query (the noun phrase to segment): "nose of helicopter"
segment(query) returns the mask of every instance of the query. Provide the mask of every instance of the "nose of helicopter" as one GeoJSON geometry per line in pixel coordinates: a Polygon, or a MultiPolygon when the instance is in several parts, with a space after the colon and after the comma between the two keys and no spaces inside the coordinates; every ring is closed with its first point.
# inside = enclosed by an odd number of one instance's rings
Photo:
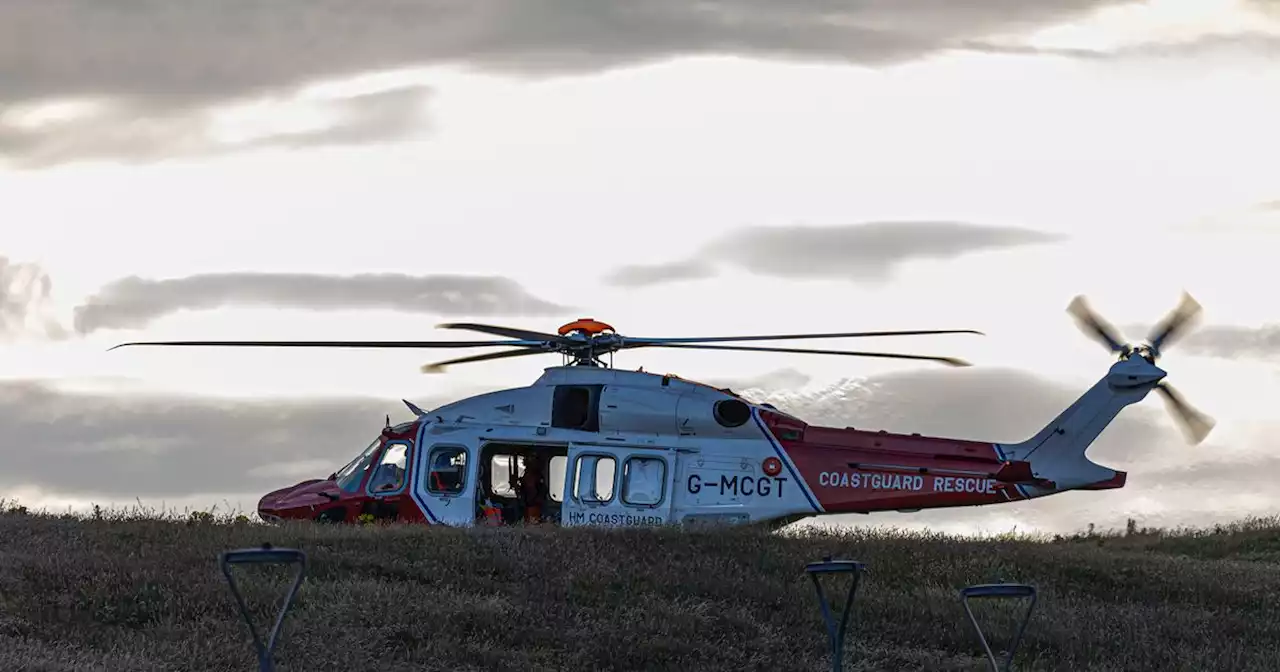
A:
{"type": "Polygon", "coordinates": [[[282,500],[292,488],[283,488],[267,493],[260,498],[257,504],[257,513],[260,519],[266,522],[277,522],[282,520],[280,513],[282,500]]]}

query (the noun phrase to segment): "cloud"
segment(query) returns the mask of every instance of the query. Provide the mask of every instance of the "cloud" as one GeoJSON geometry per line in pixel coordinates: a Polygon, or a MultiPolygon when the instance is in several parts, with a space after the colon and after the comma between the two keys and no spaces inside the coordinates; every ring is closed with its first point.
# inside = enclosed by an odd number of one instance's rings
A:
{"type": "Polygon", "coordinates": [[[843,278],[862,281],[885,280],[898,263],[920,259],[947,259],[974,252],[1058,241],[1060,236],[1021,228],[984,226],[955,222],[908,222],[875,222],[836,226],[757,226],[740,229],[707,245],[692,259],[656,265],[624,266],[606,278],[610,284],[635,287],[710,276],[711,262],[722,262],[760,274],[786,278],[843,278]]]}
{"type": "MultiPolygon", "coordinates": [[[[963,531],[979,526],[995,531],[1038,529],[1051,532],[1073,532],[1094,523],[1101,528],[1123,529],[1128,517],[1150,526],[1202,525],[1273,513],[1280,504],[1280,494],[1264,487],[1258,469],[1271,469],[1275,464],[1267,448],[1272,429],[1256,431],[1257,447],[1230,451],[1242,457],[1227,459],[1212,433],[1205,444],[1191,448],[1170,421],[1163,404],[1154,393],[1141,403],[1125,408],[1089,449],[1089,457],[1100,464],[1129,472],[1126,487],[1120,490],[1063,493],[1042,499],[1005,505],[842,516],[824,519],[825,523],[917,527],[963,531]]],[[[1086,391],[1087,386],[1069,388],[1020,370],[974,368],[939,371],[912,371],[843,381],[823,388],[799,392],[787,388],[787,370],[759,379],[759,388],[737,387],[733,390],[753,400],[767,402],[812,424],[997,442],[1017,442],[1031,437],[1086,391]]]]}
{"type": "MultiPolygon", "coordinates": [[[[225,493],[238,493],[246,507],[259,494],[310,476],[324,477],[356,455],[378,433],[388,412],[395,422],[408,417],[400,401],[362,398],[294,402],[202,399],[197,397],[67,393],[33,381],[0,382],[0,425],[6,428],[6,440],[0,444],[0,497],[22,492],[38,492],[50,501],[67,500],[154,504],[179,500],[195,507],[220,502],[225,493]]],[[[829,518],[824,522],[951,527],[981,523],[1007,528],[1013,524],[1067,532],[1094,524],[1122,528],[1130,515],[1144,525],[1218,523],[1247,513],[1245,504],[1231,504],[1242,483],[1254,483],[1259,463],[1221,459],[1212,446],[1189,449],[1171,424],[1159,422],[1163,405],[1150,400],[1125,410],[1089,451],[1098,463],[1130,471],[1128,487],[1117,491],[1068,493],[1039,500],[1005,505],[829,518]]],[[[808,380],[788,370],[761,378],[756,389],[734,388],[750,398],[769,402],[812,423],[977,440],[1014,441],[1030,437],[1082,393],[1022,372],[1007,370],[960,369],[893,374],[843,382],[803,393],[785,389],[808,380]]],[[[1265,488],[1253,488],[1251,506],[1274,506],[1278,497],[1265,488]]],[[[426,408],[444,403],[443,398],[412,400],[426,408]]]]}
{"type": "Polygon", "coordinates": [[[108,328],[125,329],[142,327],[154,319],[182,310],[199,310],[231,305],[261,305],[318,310],[382,309],[450,315],[547,315],[565,312],[568,308],[532,296],[513,280],[495,276],[368,274],[347,276],[257,273],[201,274],[177,279],[153,280],[132,276],[111,282],[75,309],[75,330],[82,334],[108,328]]]}
{"type": "Polygon", "coordinates": [[[701,260],[690,259],[650,265],[630,265],[619,268],[606,276],[606,282],[613,285],[635,287],[687,280],[697,280],[713,277],[716,273],[715,267],[701,260]]]}
{"type": "Polygon", "coordinates": [[[141,101],[130,101],[47,124],[22,123],[40,112],[0,114],[0,156],[7,156],[16,168],[40,168],[74,160],[105,159],[134,163],[201,155],[214,155],[250,149],[352,145],[399,139],[417,132],[429,91],[424,87],[409,87],[352,96],[313,104],[309,112],[329,119],[297,129],[271,130],[242,139],[218,140],[218,120],[214,111],[190,106],[150,109],[141,101]]]}
{"type": "Polygon", "coordinates": [[[1280,325],[1267,325],[1259,328],[1253,328],[1230,326],[1208,326],[1188,335],[1173,346],[1191,352],[1196,352],[1227,358],[1240,356],[1267,357],[1280,355],[1280,325]]]}
{"type": "MultiPolygon", "coordinates": [[[[216,400],[168,395],[163,396],[71,394],[31,381],[0,381],[0,426],[5,427],[5,440],[0,445],[0,493],[34,487],[46,493],[80,499],[108,498],[120,501],[184,497],[200,493],[261,493],[309,477],[325,477],[359,453],[381,431],[388,413],[395,423],[411,417],[400,400],[350,399],[311,402],[216,400]]],[[[428,409],[444,400],[413,400],[428,409]]]]}
{"type": "Polygon", "coordinates": [[[76,158],[76,148],[137,159],[172,141],[180,152],[209,147],[198,135],[206,110],[222,105],[292,94],[317,82],[430,65],[466,65],[507,73],[544,74],[587,72],[679,56],[717,54],[847,62],[874,65],[910,60],[965,40],[1034,31],[1118,2],[1107,0],[1060,0],[1048,3],[989,0],[961,5],[933,0],[891,3],[824,0],[783,4],[761,0],[712,1],[653,0],[643,3],[605,3],[576,0],[482,0],[458,3],[369,0],[360,4],[307,0],[200,2],[188,0],[105,3],[98,0],[8,0],[0,4],[0,107],[92,98],[103,99],[129,112],[76,128],[8,134],[9,152],[32,151],[50,161],[76,158]],[[133,129],[114,131],[109,124],[126,119],[133,129]],[[90,131],[108,131],[109,140],[94,141],[90,131]]]}
{"type": "Polygon", "coordinates": [[[46,312],[51,296],[52,284],[50,277],[36,264],[10,262],[7,257],[0,256],[0,339],[6,340],[24,335],[32,334],[55,338],[65,337],[65,331],[46,312]]]}
{"type": "MultiPolygon", "coordinates": [[[[1244,356],[1249,357],[1265,358],[1280,355],[1280,324],[1269,324],[1258,327],[1245,327],[1229,325],[1203,325],[1195,324],[1191,331],[1183,333],[1162,348],[1167,352],[1175,351],[1227,358],[1244,356]]],[[[1133,343],[1146,342],[1155,325],[1135,323],[1118,326],[1122,338],[1133,343]]]]}

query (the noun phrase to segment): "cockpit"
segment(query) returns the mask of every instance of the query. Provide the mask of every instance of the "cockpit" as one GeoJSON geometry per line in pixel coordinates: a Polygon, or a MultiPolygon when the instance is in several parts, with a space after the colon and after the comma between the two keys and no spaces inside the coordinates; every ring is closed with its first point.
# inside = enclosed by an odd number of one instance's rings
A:
{"type": "Polygon", "coordinates": [[[345,492],[354,493],[358,488],[370,466],[374,454],[383,442],[381,436],[376,439],[354,459],[335,473],[333,477],[338,487],[345,492]]]}

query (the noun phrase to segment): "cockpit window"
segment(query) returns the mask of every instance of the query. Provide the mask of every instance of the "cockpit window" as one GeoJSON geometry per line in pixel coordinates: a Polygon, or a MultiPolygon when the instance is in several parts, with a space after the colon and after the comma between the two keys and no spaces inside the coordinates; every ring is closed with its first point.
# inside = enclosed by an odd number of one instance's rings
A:
{"type": "Polygon", "coordinates": [[[336,483],[341,490],[348,492],[354,492],[358,487],[370,465],[372,456],[381,443],[382,438],[380,437],[372,442],[359,456],[336,473],[336,483]]]}
{"type": "Polygon", "coordinates": [[[367,487],[373,494],[398,492],[403,486],[407,459],[408,443],[400,441],[388,444],[379,461],[379,465],[371,478],[367,487]]]}

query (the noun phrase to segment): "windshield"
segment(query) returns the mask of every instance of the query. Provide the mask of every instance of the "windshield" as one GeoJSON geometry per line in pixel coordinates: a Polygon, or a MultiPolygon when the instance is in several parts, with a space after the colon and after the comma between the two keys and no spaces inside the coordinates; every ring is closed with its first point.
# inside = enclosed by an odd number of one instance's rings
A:
{"type": "Polygon", "coordinates": [[[372,456],[381,443],[382,437],[380,436],[371,443],[360,455],[337,472],[335,476],[338,487],[343,491],[354,492],[363,478],[370,465],[372,456]]]}

